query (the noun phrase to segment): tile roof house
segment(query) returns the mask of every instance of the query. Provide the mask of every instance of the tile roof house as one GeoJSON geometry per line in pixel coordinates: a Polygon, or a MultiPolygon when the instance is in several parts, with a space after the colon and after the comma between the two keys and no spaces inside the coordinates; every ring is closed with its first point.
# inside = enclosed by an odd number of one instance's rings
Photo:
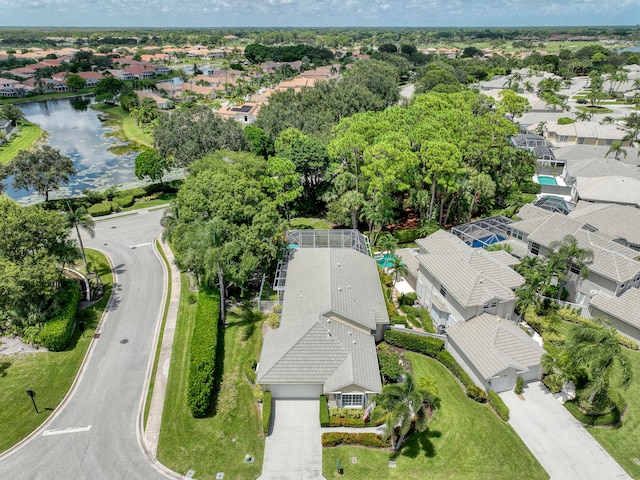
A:
{"type": "Polygon", "coordinates": [[[592,316],[609,319],[618,331],[628,337],[640,342],[640,288],[631,288],[626,290],[619,296],[613,296],[603,293],[599,293],[590,300],[590,305],[589,309],[592,316]]]}
{"type": "MultiPolygon", "coordinates": [[[[570,144],[601,145],[606,146],[610,145],[615,141],[622,141],[626,133],[613,125],[603,125],[596,122],[577,122],[563,125],[556,122],[547,122],[544,127],[546,134],[546,138],[557,145],[570,144]]],[[[628,146],[630,141],[626,140],[623,145],[628,146]]]]}
{"type": "Polygon", "coordinates": [[[580,200],[596,203],[613,203],[640,208],[640,179],[620,176],[580,177],[575,177],[575,182],[572,188],[572,201],[576,202],[580,200]]]}
{"type": "Polygon", "coordinates": [[[544,350],[525,332],[514,322],[486,313],[465,322],[456,323],[447,329],[446,348],[470,376],[476,385],[484,389],[499,392],[510,390],[514,387],[517,377],[521,377],[526,381],[538,380],[541,376],[540,360],[544,350]]]}
{"type": "Polygon", "coordinates": [[[230,105],[224,106],[215,112],[218,115],[224,118],[235,120],[245,125],[249,125],[256,121],[261,105],[253,103],[245,103],[241,105],[230,105]]]}
{"type": "Polygon", "coordinates": [[[524,278],[511,268],[517,262],[510,255],[503,251],[490,252],[480,248],[473,248],[454,235],[444,231],[439,231],[427,237],[417,240],[420,254],[416,255],[419,262],[416,292],[419,300],[429,311],[436,327],[445,329],[457,322],[466,321],[484,313],[492,313],[507,319],[513,312],[516,298],[513,291],[524,283],[524,278]]]}
{"type": "Polygon", "coordinates": [[[567,185],[574,185],[576,177],[605,177],[616,176],[634,178],[640,181],[640,167],[636,165],[632,165],[624,163],[612,158],[583,158],[585,159],[572,160],[566,164],[563,170],[562,175],[567,185]]]}
{"type": "Polygon", "coordinates": [[[361,408],[367,405],[370,397],[380,392],[382,388],[375,346],[376,340],[380,340],[389,322],[375,260],[367,255],[348,247],[298,248],[291,250],[286,269],[286,280],[280,326],[266,333],[257,372],[257,382],[276,399],[289,398],[316,399],[324,393],[332,406],[361,408]]]}
{"type": "Polygon", "coordinates": [[[640,209],[634,207],[615,204],[582,202],[578,202],[577,206],[568,216],[574,219],[587,224],[595,228],[600,231],[605,232],[615,237],[615,241],[635,250],[640,251],[640,209]]]}

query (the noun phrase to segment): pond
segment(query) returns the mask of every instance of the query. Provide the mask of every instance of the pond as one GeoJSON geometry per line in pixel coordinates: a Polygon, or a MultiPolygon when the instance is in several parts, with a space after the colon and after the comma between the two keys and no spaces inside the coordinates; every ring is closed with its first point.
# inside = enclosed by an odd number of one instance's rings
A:
{"type": "MultiPolygon", "coordinates": [[[[79,195],[83,189],[105,188],[114,185],[121,185],[128,187],[140,184],[134,173],[134,162],[137,152],[131,152],[121,155],[117,155],[109,151],[110,147],[122,144],[121,140],[106,136],[113,129],[103,126],[97,111],[87,107],[87,100],[83,106],[75,99],[58,99],[18,105],[23,111],[27,120],[39,125],[48,132],[47,143],[72,159],[78,174],[70,179],[69,184],[51,193],[50,198],[61,198],[79,195]]],[[[11,179],[4,181],[7,185],[6,193],[21,204],[29,204],[41,201],[44,198],[31,190],[14,191],[9,184],[11,179]]]]}

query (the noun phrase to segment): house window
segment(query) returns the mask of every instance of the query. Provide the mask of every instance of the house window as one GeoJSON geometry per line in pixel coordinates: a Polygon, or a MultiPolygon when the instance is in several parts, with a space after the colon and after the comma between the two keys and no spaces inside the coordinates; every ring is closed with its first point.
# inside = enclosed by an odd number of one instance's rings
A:
{"type": "Polygon", "coordinates": [[[534,242],[532,242],[531,247],[531,253],[535,255],[538,255],[540,250],[540,245],[534,242]]]}
{"type": "Polygon", "coordinates": [[[440,290],[440,294],[444,297],[446,297],[447,293],[446,288],[442,285],[441,284],[440,290]]]}
{"type": "Polygon", "coordinates": [[[341,394],[341,408],[363,408],[364,402],[364,394],[358,393],[351,393],[349,394],[341,394]]]}
{"type": "Polygon", "coordinates": [[[573,264],[571,264],[570,268],[570,272],[575,274],[580,275],[581,271],[581,270],[577,265],[573,264]]]}
{"type": "Polygon", "coordinates": [[[483,312],[495,313],[497,308],[497,301],[491,301],[483,306],[483,312]]]}
{"type": "Polygon", "coordinates": [[[560,137],[559,135],[559,140],[557,141],[562,142],[567,142],[568,140],[568,136],[566,135],[561,135],[560,137]]]}
{"type": "Polygon", "coordinates": [[[516,230],[513,230],[512,233],[512,237],[521,240],[523,240],[524,236],[525,235],[521,232],[516,230]]]}
{"type": "Polygon", "coordinates": [[[584,144],[585,142],[585,138],[583,137],[578,137],[578,144],[584,144]]]}

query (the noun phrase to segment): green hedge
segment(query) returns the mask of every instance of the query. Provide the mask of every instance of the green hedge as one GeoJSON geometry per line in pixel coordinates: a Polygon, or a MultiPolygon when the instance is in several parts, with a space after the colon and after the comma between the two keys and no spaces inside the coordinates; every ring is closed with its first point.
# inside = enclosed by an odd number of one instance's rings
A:
{"type": "Polygon", "coordinates": [[[489,403],[493,408],[496,413],[502,420],[507,421],[509,420],[510,412],[508,407],[504,403],[501,397],[493,390],[489,390],[487,393],[487,398],[489,403]]]}
{"type": "Polygon", "coordinates": [[[435,333],[435,328],[434,328],[432,319],[427,309],[422,308],[418,308],[410,305],[401,305],[401,310],[409,316],[410,315],[417,319],[419,319],[423,329],[427,332],[435,333]]]}
{"type": "Polygon", "coordinates": [[[516,383],[514,390],[515,393],[519,395],[522,394],[524,386],[524,380],[522,377],[518,377],[516,383]]]}
{"type": "Polygon", "coordinates": [[[386,448],[390,446],[390,441],[384,441],[380,435],[373,433],[354,433],[332,432],[322,433],[322,443],[323,447],[331,447],[348,444],[353,445],[359,445],[377,448],[386,448]]]}
{"type": "Polygon", "coordinates": [[[567,409],[576,419],[584,424],[594,426],[600,426],[617,425],[620,421],[622,413],[627,406],[622,402],[616,405],[612,411],[604,415],[596,416],[586,414],[581,411],[576,400],[569,400],[564,404],[567,409]]]}
{"type": "Polygon", "coordinates": [[[272,404],[272,396],[271,392],[264,392],[263,401],[262,406],[263,404],[262,415],[262,427],[264,435],[268,435],[271,420],[272,404]]]}
{"type": "Polygon", "coordinates": [[[325,427],[329,426],[329,411],[327,399],[325,395],[321,395],[319,399],[320,401],[320,410],[319,415],[320,423],[321,427],[325,427]]]}
{"type": "Polygon", "coordinates": [[[126,208],[132,206],[135,202],[135,198],[131,195],[128,195],[124,196],[115,197],[114,202],[121,208],[126,208]]]}
{"type": "Polygon", "coordinates": [[[112,206],[111,202],[105,201],[91,206],[87,209],[89,214],[94,217],[102,216],[110,214],[112,210],[112,206]]]}
{"type": "Polygon", "coordinates": [[[198,303],[196,311],[194,328],[190,348],[190,365],[188,383],[187,403],[194,419],[204,417],[212,400],[218,334],[219,304],[220,299],[218,292],[213,290],[203,289],[198,296],[198,303]]]}
{"type": "Polygon", "coordinates": [[[406,317],[399,315],[389,316],[390,325],[402,325],[408,328],[412,328],[411,327],[408,322],[406,317]]]}
{"type": "Polygon", "coordinates": [[[443,351],[444,347],[444,341],[436,338],[428,337],[409,333],[401,332],[394,330],[387,330],[384,337],[386,342],[397,347],[416,352],[435,358],[437,358],[439,352],[443,351]]]}
{"type": "Polygon", "coordinates": [[[70,339],[81,295],[79,287],[77,283],[73,281],[69,281],[64,287],[63,291],[59,293],[61,303],[64,305],[58,315],[47,321],[38,335],[38,343],[44,347],[52,351],[60,351],[65,349],[70,339]]]}
{"type": "Polygon", "coordinates": [[[417,229],[409,229],[407,230],[397,230],[394,235],[400,245],[401,244],[410,243],[415,241],[419,236],[417,229]]]}

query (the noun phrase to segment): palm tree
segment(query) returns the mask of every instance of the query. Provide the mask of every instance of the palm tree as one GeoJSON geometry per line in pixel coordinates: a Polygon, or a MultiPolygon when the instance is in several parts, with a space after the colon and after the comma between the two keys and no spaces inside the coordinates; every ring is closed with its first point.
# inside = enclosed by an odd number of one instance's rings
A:
{"type": "Polygon", "coordinates": [[[611,386],[623,388],[629,385],[632,379],[632,371],[628,361],[617,338],[617,331],[613,326],[610,321],[594,317],[590,322],[579,323],[572,328],[567,339],[567,352],[570,359],[570,366],[584,371],[588,376],[588,382],[586,388],[588,406],[593,407],[606,400],[608,391],[611,386]]]}
{"type": "Polygon", "coordinates": [[[162,233],[162,240],[166,240],[171,241],[172,237],[173,230],[177,224],[179,219],[179,210],[177,202],[172,202],[169,206],[164,212],[160,220],[160,224],[164,229],[162,233]]]}
{"type": "Polygon", "coordinates": [[[378,248],[383,252],[385,251],[394,256],[396,250],[398,246],[398,242],[396,238],[388,232],[383,232],[379,234],[376,244],[378,248]]]}
{"type": "Polygon", "coordinates": [[[563,288],[571,270],[577,270],[581,273],[579,278],[586,278],[588,275],[588,270],[586,264],[592,262],[594,256],[592,250],[582,248],[578,246],[576,238],[571,235],[567,235],[560,241],[554,241],[549,245],[550,251],[548,255],[549,261],[551,265],[556,267],[556,276],[563,282],[559,282],[558,289],[558,299],[560,299],[563,288]]]}
{"type": "Polygon", "coordinates": [[[623,118],[624,123],[627,131],[627,136],[626,134],[622,141],[629,141],[632,148],[637,140],[640,133],[640,114],[634,112],[627,116],[623,118]]]}
{"type": "Polygon", "coordinates": [[[606,157],[611,153],[615,154],[614,155],[616,160],[619,160],[619,157],[621,153],[626,158],[627,154],[627,150],[624,149],[622,141],[616,141],[611,143],[611,145],[607,152],[605,153],[605,157],[606,157]]]}
{"type": "Polygon", "coordinates": [[[394,278],[394,284],[397,280],[398,275],[403,275],[407,273],[408,269],[407,267],[397,255],[393,255],[389,258],[391,259],[391,263],[388,267],[389,273],[393,272],[394,278]]]}
{"type": "Polygon", "coordinates": [[[80,232],[80,227],[87,232],[91,238],[94,238],[95,234],[94,230],[95,222],[85,207],[79,207],[74,211],[68,203],[69,211],[65,213],[65,218],[68,228],[75,228],[85,267],[86,272],[89,273],[88,265],[84,247],[80,232]]]}
{"type": "Polygon", "coordinates": [[[579,111],[576,115],[576,120],[581,121],[590,121],[593,115],[592,113],[585,111],[579,111]]]}
{"type": "Polygon", "coordinates": [[[613,125],[616,121],[616,119],[614,117],[610,116],[605,116],[601,121],[600,123],[604,125],[613,125]]]}
{"type": "Polygon", "coordinates": [[[376,403],[384,408],[388,413],[388,418],[386,426],[386,435],[391,438],[392,447],[395,452],[400,450],[412,426],[415,421],[415,431],[422,432],[426,430],[427,422],[429,416],[429,412],[424,402],[425,398],[424,394],[415,386],[413,377],[407,373],[405,381],[402,383],[388,384],[383,387],[382,393],[376,396],[376,403]]]}

